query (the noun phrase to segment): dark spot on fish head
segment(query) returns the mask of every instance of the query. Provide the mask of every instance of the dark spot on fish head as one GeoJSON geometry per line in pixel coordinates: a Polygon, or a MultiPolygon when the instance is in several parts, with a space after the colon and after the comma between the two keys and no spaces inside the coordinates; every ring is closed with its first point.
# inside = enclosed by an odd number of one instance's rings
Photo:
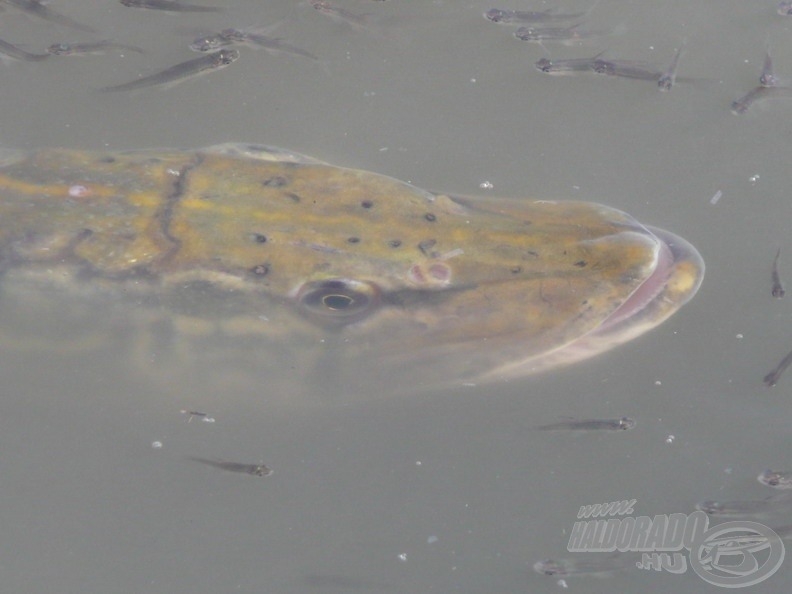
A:
{"type": "Polygon", "coordinates": [[[286,186],[289,182],[285,177],[281,176],[275,176],[268,178],[261,182],[263,186],[268,187],[281,187],[286,186]]]}
{"type": "Polygon", "coordinates": [[[428,256],[430,255],[430,251],[436,244],[436,239],[429,239],[421,242],[418,245],[419,250],[425,255],[428,256]]]}
{"type": "Polygon", "coordinates": [[[248,152],[256,153],[273,154],[273,152],[270,148],[265,145],[248,144],[245,148],[248,152]]]}

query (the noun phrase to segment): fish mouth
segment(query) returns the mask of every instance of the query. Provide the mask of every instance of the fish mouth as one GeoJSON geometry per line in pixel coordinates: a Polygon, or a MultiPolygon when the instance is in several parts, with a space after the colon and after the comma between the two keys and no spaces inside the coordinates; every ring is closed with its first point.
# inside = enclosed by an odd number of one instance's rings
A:
{"type": "Polygon", "coordinates": [[[597,328],[568,345],[564,346],[560,352],[559,364],[571,363],[602,352],[629,341],[659,325],[672,315],[695,295],[703,279],[705,267],[703,259],[695,247],[681,237],[664,230],[646,226],[646,231],[658,241],[658,255],[654,270],[644,282],[597,328]]]}
{"type": "Polygon", "coordinates": [[[512,362],[486,373],[483,379],[509,379],[577,362],[602,353],[639,336],[659,325],[671,316],[695,295],[703,279],[705,267],[703,259],[695,247],[680,237],[667,231],[643,225],[644,233],[657,241],[657,256],[653,270],[631,295],[598,326],[586,334],[556,349],[525,360],[512,362]]]}
{"type": "Polygon", "coordinates": [[[646,318],[653,322],[652,326],[659,324],[694,296],[703,280],[704,262],[699,253],[689,242],[674,234],[664,230],[651,227],[644,227],[658,242],[657,262],[651,275],[630,295],[626,301],[611,314],[594,333],[606,334],[626,324],[634,324],[637,319],[646,318]],[[659,321],[655,321],[658,315],[663,316],[659,321]]]}

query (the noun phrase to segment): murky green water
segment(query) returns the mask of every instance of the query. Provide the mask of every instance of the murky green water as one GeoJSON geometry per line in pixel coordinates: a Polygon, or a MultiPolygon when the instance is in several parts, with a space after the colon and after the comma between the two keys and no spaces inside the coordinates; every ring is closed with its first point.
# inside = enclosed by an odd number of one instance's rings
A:
{"type": "MultiPolygon", "coordinates": [[[[591,29],[615,29],[615,34],[569,46],[519,43],[506,28],[481,18],[490,3],[335,0],[341,7],[375,17],[363,31],[329,20],[305,2],[235,0],[219,15],[176,15],[134,10],[109,1],[83,0],[49,5],[98,29],[95,36],[22,16],[12,8],[3,13],[0,38],[37,52],[54,43],[108,38],[144,48],[146,52],[10,63],[3,67],[2,145],[25,149],[53,146],[93,149],[203,146],[236,139],[282,146],[335,163],[384,173],[431,190],[456,193],[596,201],[625,210],[642,222],[674,231],[701,249],[708,273],[698,297],[660,328],[621,349],[570,368],[514,382],[419,394],[412,398],[387,397],[391,385],[372,385],[342,396],[327,381],[333,366],[300,376],[287,364],[261,384],[227,381],[223,390],[182,375],[147,377],[128,364],[129,335],[98,352],[4,354],[0,364],[0,527],[0,580],[9,591],[110,592],[554,592],[564,587],[531,569],[541,559],[573,557],[565,548],[580,505],[636,498],[635,515],[690,513],[701,499],[752,500],[772,494],[754,478],[764,469],[788,470],[790,375],[768,390],[761,379],[791,348],[792,303],[770,297],[771,260],[781,245],[781,277],[792,278],[788,162],[792,101],[767,101],[736,117],[729,104],[756,85],[768,41],[779,78],[792,80],[790,25],[769,2],[600,2],[590,16],[591,29]],[[231,67],[169,89],[107,94],[96,92],[194,57],[187,46],[199,30],[275,23],[273,34],[320,57],[320,61],[247,49],[231,67]],[[536,59],[587,57],[607,49],[606,57],[667,63],[684,42],[679,77],[694,77],[661,94],[652,82],[586,75],[552,78],[534,69],[536,59]],[[631,431],[537,431],[534,427],[573,419],[610,419],[626,416],[637,420],[631,431]],[[267,465],[274,473],[263,478],[191,462],[189,457],[267,465]],[[208,413],[214,424],[182,413],[181,409],[208,413]]],[[[605,577],[569,576],[565,585],[580,592],[719,592],[691,572],[677,575],[628,567],[605,577]]],[[[751,592],[782,592],[791,575],[788,562],[751,592]]],[[[791,523],[783,512],[756,520],[774,526],[791,523]]],[[[560,11],[587,10],[590,4],[568,1],[560,11]]],[[[544,5],[521,2],[503,8],[540,9],[544,5]]],[[[64,332],[80,321],[65,319],[64,332]]]]}

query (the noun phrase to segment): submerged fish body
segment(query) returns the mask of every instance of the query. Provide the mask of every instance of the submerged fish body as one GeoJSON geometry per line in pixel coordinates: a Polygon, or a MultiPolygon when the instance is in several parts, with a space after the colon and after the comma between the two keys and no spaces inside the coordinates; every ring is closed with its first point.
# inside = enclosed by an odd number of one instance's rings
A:
{"type": "Polygon", "coordinates": [[[325,0],[309,0],[313,8],[332,19],[342,23],[346,23],[354,28],[365,29],[368,24],[367,14],[357,14],[340,7],[333,5],[325,0]]]}
{"type": "Polygon", "coordinates": [[[12,44],[0,39],[0,54],[6,57],[23,61],[40,61],[49,58],[49,54],[34,54],[26,51],[12,44]]]}
{"type": "Polygon", "coordinates": [[[100,40],[102,41],[79,43],[60,43],[52,44],[47,48],[47,52],[52,55],[68,56],[69,55],[79,55],[100,54],[105,53],[110,50],[125,51],[129,51],[137,53],[145,53],[140,47],[116,43],[109,40],[100,40]]]}
{"type": "Polygon", "coordinates": [[[553,8],[541,11],[505,10],[492,8],[484,13],[484,17],[489,21],[500,24],[514,24],[537,23],[567,20],[580,18],[586,16],[586,12],[576,13],[568,13],[566,14],[556,13],[553,8]]]}
{"type": "Polygon", "coordinates": [[[68,26],[72,28],[86,32],[94,32],[93,28],[59,13],[48,7],[45,3],[38,0],[2,0],[3,3],[14,7],[26,13],[57,24],[68,26]]]}
{"type": "Polygon", "coordinates": [[[607,73],[606,67],[608,63],[601,58],[604,52],[601,52],[590,58],[577,58],[553,61],[549,58],[542,58],[535,62],[536,68],[542,72],[555,75],[563,75],[581,72],[586,72],[607,73]]]}
{"type": "Polygon", "coordinates": [[[263,33],[263,29],[252,28],[248,29],[242,29],[226,28],[219,32],[198,37],[190,45],[191,50],[201,52],[213,51],[218,48],[233,45],[249,45],[255,48],[264,49],[273,53],[283,53],[306,57],[313,60],[318,60],[316,56],[300,48],[286,42],[281,39],[269,36],[263,33]]]}
{"type": "MultiPolygon", "coordinates": [[[[57,296],[50,315],[60,320],[102,318],[95,325],[131,326],[143,311],[151,311],[154,334],[181,346],[180,329],[194,341],[210,335],[227,349],[209,364],[210,348],[197,348],[196,377],[218,375],[220,366],[249,364],[269,391],[266,374],[293,368],[297,377],[310,372],[344,382],[351,378],[383,391],[382,377],[414,391],[424,386],[509,379],[586,358],[643,334],[670,316],[695,294],[703,274],[703,262],[694,248],[673,234],[645,227],[621,211],[591,203],[465,198],[431,193],[382,175],[334,166],[297,154],[258,145],[227,144],[194,151],[165,150],[98,153],[56,149],[0,155],[0,344],[7,344],[6,329],[24,334],[25,326],[50,328],[41,312],[28,312],[38,300],[57,296]]],[[[150,342],[144,357],[152,359],[150,342]]]]}
{"type": "Polygon", "coordinates": [[[196,76],[224,68],[236,61],[240,55],[236,49],[222,49],[217,51],[177,64],[159,72],[122,84],[101,88],[102,92],[132,91],[155,86],[166,88],[174,85],[196,76]]]}
{"type": "Polygon", "coordinates": [[[627,417],[623,417],[616,419],[599,419],[577,420],[564,421],[545,425],[536,428],[540,430],[551,431],[572,431],[576,430],[587,431],[621,431],[633,429],[636,423],[634,419],[627,417]]]}
{"type": "Polygon", "coordinates": [[[222,12],[224,9],[220,7],[196,5],[181,2],[177,0],[120,0],[121,4],[127,7],[157,10],[165,12],[182,13],[192,12],[195,13],[209,13],[222,12]]]}

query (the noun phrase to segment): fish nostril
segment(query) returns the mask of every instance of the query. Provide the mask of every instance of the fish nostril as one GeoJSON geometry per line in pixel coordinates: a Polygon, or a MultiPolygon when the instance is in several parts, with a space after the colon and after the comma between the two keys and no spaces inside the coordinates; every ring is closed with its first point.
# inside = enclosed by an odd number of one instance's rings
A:
{"type": "Polygon", "coordinates": [[[429,268],[429,273],[435,280],[442,281],[446,281],[450,280],[451,276],[451,270],[449,266],[443,263],[434,263],[429,268]]]}

